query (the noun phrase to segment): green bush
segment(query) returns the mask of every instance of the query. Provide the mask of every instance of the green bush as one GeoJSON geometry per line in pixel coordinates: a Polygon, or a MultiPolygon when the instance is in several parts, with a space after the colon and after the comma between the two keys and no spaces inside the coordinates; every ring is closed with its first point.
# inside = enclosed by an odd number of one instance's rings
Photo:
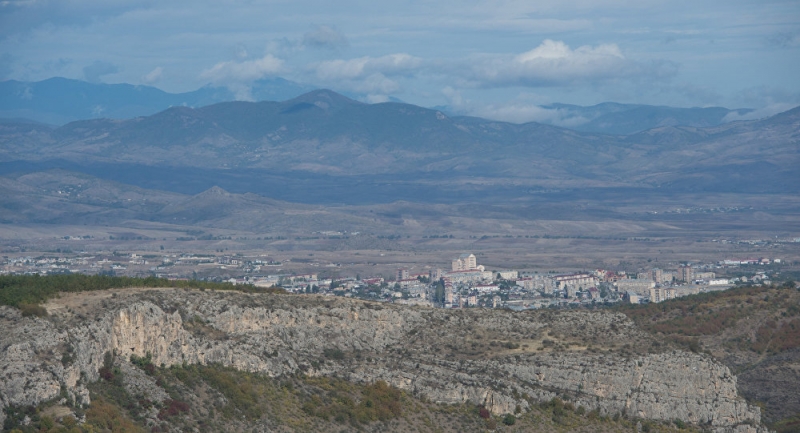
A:
{"type": "Polygon", "coordinates": [[[379,381],[364,387],[359,395],[342,382],[334,379],[318,378],[314,384],[329,391],[324,395],[313,395],[302,405],[302,410],[308,414],[327,420],[332,420],[342,424],[348,422],[353,425],[366,424],[375,421],[386,421],[402,416],[402,394],[400,390],[389,385],[383,381],[379,381]],[[361,401],[356,403],[356,399],[361,401]]]}
{"type": "Polygon", "coordinates": [[[245,285],[235,286],[229,283],[217,283],[192,280],[171,280],[153,277],[141,278],[94,275],[71,274],[69,275],[50,275],[46,276],[32,275],[6,275],[0,276],[0,305],[6,305],[20,307],[25,304],[32,305],[40,304],[55,296],[58,292],[70,292],[93,291],[118,288],[139,287],[155,288],[160,287],[193,288],[203,288],[217,290],[235,290],[255,292],[271,292],[275,290],[263,289],[245,285]]]}
{"type": "Polygon", "coordinates": [[[155,374],[155,366],[152,362],[152,356],[150,352],[147,352],[145,357],[140,357],[134,354],[130,355],[130,362],[134,365],[144,370],[147,374],[151,375],[155,374]]]}
{"type": "Polygon", "coordinates": [[[516,418],[514,415],[510,414],[506,414],[503,418],[502,420],[503,424],[510,426],[514,425],[516,422],[516,418]]]}
{"type": "Polygon", "coordinates": [[[23,317],[28,317],[32,316],[39,317],[46,317],[48,314],[46,309],[40,305],[30,304],[24,303],[19,305],[20,309],[23,317]]]}
{"type": "Polygon", "coordinates": [[[323,354],[327,359],[341,360],[345,359],[345,355],[343,351],[337,348],[329,348],[323,350],[323,354]]]}

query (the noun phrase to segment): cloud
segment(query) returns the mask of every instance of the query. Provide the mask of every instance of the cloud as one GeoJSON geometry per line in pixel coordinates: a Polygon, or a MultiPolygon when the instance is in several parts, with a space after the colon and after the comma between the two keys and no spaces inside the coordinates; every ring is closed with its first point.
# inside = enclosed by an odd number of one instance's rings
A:
{"type": "Polygon", "coordinates": [[[744,120],[753,120],[766,118],[785,111],[795,108],[798,104],[786,103],[774,103],[756,110],[741,112],[737,111],[733,111],[729,113],[723,118],[723,122],[728,122],[744,120]]]}
{"type": "Polygon", "coordinates": [[[389,97],[385,95],[377,95],[371,94],[369,95],[368,95],[364,98],[365,102],[369,103],[370,104],[382,103],[390,101],[389,97]]]}
{"type": "Polygon", "coordinates": [[[84,77],[88,82],[99,83],[102,76],[118,73],[120,69],[115,65],[109,62],[103,61],[96,61],[82,69],[84,77]]]}
{"type": "Polygon", "coordinates": [[[757,109],[731,112],[725,116],[724,121],[750,120],[765,118],[791,109],[800,106],[800,92],[795,92],[781,88],[766,86],[757,86],[744,89],[740,91],[734,96],[733,100],[736,105],[754,107],[757,109]]]}
{"type": "Polygon", "coordinates": [[[767,41],[769,45],[778,47],[783,48],[791,48],[800,46],[800,35],[795,33],[785,32],[781,32],[773,35],[768,38],[767,41]]]}
{"type": "Polygon", "coordinates": [[[583,82],[594,83],[626,78],[646,77],[655,78],[673,76],[676,71],[674,65],[664,62],[647,65],[627,59],[616,44],[602,44],[594,47],[586,45],[573,49],[563,42],[547,39],[534,49],[512,57],[506,56],[486,55],[473,58],[471,64],[464,70],[467,74],[466,78],[481,87],[529,86],[534,87],[560,86],[583,82]]]}
{"type": "Polygon", "coordinates": [[[324,80],[356,79],[376,74],[387,75],[408,75],[419,69],[424,61],[420,58],[404,53],[398,53],[379,57],[373,57],[367,56],[359,58],[346,60],[341,59],[326,61],[317,64],[315,68],[317,77],[324,80]]]}
{"type": "Polygon", "coordinates": [[[67,27],[74,28],[87,26],[140,9],[157,4],[152,0],[115,0],[111,1],[103,0],[0,0],[0,40],[10,38],[22,34],[28,34],[44,28],[51,30],[56,27],[67,27]]]}
{"type": "Polygon", "coordinates": [[[223,83],[227,81],[247,82],[251,82],[269,75],[276,75],[284,70],[284,61],[269,54],[259,59],[240,61],[242,62],[231,61],[221,62],[208,69],[204,70],[201,74],[201,78],[210,80],[215,83],[223,83]]]}
{"type": "Polygon", "coordinates": [[[159,81],[162,75],[163,71],[162,67],[158,66],[150,72],[142,77],[141,81],[145,84],[151,85],[159,81]]]}
{"type": "Polygon", "coordinates": [[[306,33],[303,38],[303,45],[313,48],[332,49],[344,48],[348,46],[349,42],[343,33],[334,28],[327,26],[320,26],[313,31],[306,33]]]}
{"type": "Polygon", "coordinates": [[[200,77],[205,80],[208,80],[217,85],[224,85],[234,92],[237,99],[246,100],[251,100],[250,87],[253,82],[264,77],[277,75],[285,71],[284,61],[269,54],[259,59],[240,61],[227,61],[218,63],[212,67],[201,72],[200,77]]]}
{"type": "Polygon", "coordinates": [[[574,127],[586,123],[589,119],[576,115],[565,109],[543,107],[532,102],[531,99],[538,99],[529,95],[521,95],[515,100],[486,104],[476,104],[462,96],[460,91],[448,86],[441,91],[449,101],[449,108],[456,114],[479,117],[494,120],[522,124],[520,123],[536,122],[565,127],[574,127]]]}
{"type": "Polygon", "coordinates": [[[565,127],[576,127],[591,120],[580,116],[577,116],[563,109],[547,108],[531,104],[513,101],[500,104],[491,104],[480,107],[473,111],[472,115],[489,119],[515,123],[522,123],[535,122],[548,124],[565,127]]]}
{"type": "Polygon", "coordinates": [[[345,90],[368,94],[368,101],[386,101],[388,96],[402,90],[397,78],[405,78],[414,76],[423,66],[423,59],[404,53],[398,53],[377,57],[367,56],[348,60],[341,59],[325,61],[311,65],[311,70],[319,84],[345,90]]]}

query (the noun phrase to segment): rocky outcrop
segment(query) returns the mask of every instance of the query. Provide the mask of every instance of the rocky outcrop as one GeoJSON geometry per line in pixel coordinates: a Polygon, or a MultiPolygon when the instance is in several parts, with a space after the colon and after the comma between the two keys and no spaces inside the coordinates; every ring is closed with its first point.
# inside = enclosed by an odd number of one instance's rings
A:
{"type": "MultiPolygon", "coordinates": [[[[703,355],[668,350],[635,354],[631,342],[647,348],[651,342],[622,315],[602,312],[516,313],[485,310],[459,312],[378,304],[335,298],[170,290],[142,291],[128,290],[81,299],[78,293],[48,303],[49,318],[22,318],[16,309],[0,306],[0,325],[9,331],[0,336],[0,402],[1,406],[35,404],[62,396],[80,405],[90,404],[85,384],[98,379],[106,352],[116,353],[121,359],[149,354],[156,365],[217,363],[274,377],[301,372],[313,375],[335,375],[359,382],[384,380],[404,390],[436,402],[482,404],[497,414],[524,410],[532,403],[557,397],[570,398],[574,404],[606,414],[621,413],[640,418],[682,421],[709,426],[720,432],[754,432],[760,430],[760,411],[737,395],[736,380],[728,368],[703,355]],[[581,341],[595,342],[597,348],[582,345],[581,341]]],[[[134,382],[128,385],[146,394],[147,378],[128,374],[134,382]]],[[[166,398],[152,390],[153,400],[166,398]]]]}

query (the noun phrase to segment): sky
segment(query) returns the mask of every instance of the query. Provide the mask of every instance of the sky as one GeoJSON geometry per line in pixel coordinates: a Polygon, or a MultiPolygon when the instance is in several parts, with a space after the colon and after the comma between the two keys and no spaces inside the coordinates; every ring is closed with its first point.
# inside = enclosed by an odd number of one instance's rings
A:
{"type": "Polygon", "coordinates": [[[366,102],[382,102],[392,97],[421,106],[447,106],[454,112],[517,122],[545,119],[558,124],[558,111],[546,108],[553,103],[592,105],[608,101],[684,107],[718,106],[757,109],[745,116],[761,117],[800,105],[800,1],[612,0],[507,0],[479,1],[425,0],[386,2],[351,0],[326,1],[196,0],[0,0],[0,80],[38,81],[56,76],[106,83],[148,84],[169,92],[191,91],[208,84],[230,88],[241,99],[250,99],[250,87],[258,79],[277,77],[355,95],[366,102]]]}

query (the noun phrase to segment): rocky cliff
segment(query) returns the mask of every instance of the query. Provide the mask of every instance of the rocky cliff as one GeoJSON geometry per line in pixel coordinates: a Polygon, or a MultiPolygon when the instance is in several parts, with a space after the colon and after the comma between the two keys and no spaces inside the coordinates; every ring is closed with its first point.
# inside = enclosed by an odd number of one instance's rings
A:
{"type": "Polygon", "coordinates": [[[327,297],[250,294],[170,289],[145,291],[132,289],[64,295],[47,303],[48,318],[22,317],[17,309],[0,306],[0,325],[6,330],[0,337],[0,406],[36,404],[61,397],[82,405],[90,404],[86,383],[98,380],[105,353],[116,353],[120,359],[150,354],[155,365],[216,363],[275,377],[302,372],[308,375],[336,376],[363,383],[382,380],[434,402],[483,404],[496,414],[528,409],[530,404],[560,396],[602,414],[620,414],[647,419],[680,420],[709,427],[718,432],[762,432],[759,409],[748,405],[737,393],[736,379],[725,366],[703,355],[677,351],[663,345],[637,329],[624,315],[605,312],[514,312],[487,310],[452,311],[398,306],[327,297]]]}

